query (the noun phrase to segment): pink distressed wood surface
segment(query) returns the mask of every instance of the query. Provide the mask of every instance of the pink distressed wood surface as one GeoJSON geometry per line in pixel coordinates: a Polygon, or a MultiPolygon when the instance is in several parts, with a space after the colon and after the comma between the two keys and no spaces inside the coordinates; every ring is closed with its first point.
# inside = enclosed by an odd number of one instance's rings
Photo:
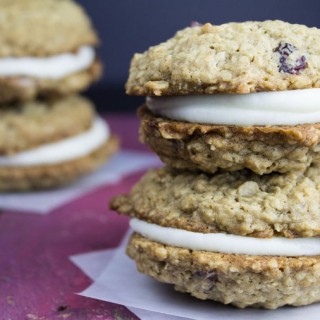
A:
{"type": "MultiPolygon", "coordinates": [[[[86,275],[70,262],[68,256],[103,249],[116,247],[119,243],[128,226],[128,219],[118,215],[108,210],[108,202],[114,195],[129,191],[132,185],[138,180],[142,173],[138,173],[125,178],[120,183],[110,186],[106,186],[93,191],[45,216],[4,211],[0,212],[0,319],[22,319],[33,320],[56,319],[138,319],[124,307],[83,297],[76,294],[90,285],[91,281],[86,275]]],[[[122,146],[128,149],[148,150],[138,142],[138,121],[134,115],[111,115],[107,118],[113,132],[117,133],[122,140],[122,146]]]]}

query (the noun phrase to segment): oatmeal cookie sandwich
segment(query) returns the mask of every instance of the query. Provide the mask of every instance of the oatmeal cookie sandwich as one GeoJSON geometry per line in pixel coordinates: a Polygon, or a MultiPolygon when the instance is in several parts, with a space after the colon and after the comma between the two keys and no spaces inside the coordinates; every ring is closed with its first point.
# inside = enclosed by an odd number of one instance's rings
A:
{"type": "Polygon", "coordinates": [[[320,301],[320,174],[320,168],[310,168],[306,171],[282,174],[275,173],[261,176],[247,170],[217,173],[213,175],[167,168],[151,170],[138,182],[129,195],[119,196],[112,201],[111,207],[118,212],[132,217],[130,224],[134,232],[127,247],[127,254],[136,262],[138,270],[162,282],[173,284],[176,290],[189,293],[198,299],[210,299],[242,308],[249,306],[274,309],[287,304],[297,306],[320,301]]]}
{"type": "Polygon", "coordinates": [[[320,95],[320,30],[300,25],[293,25],[280,21],[230,23],[218,26],[208,24],[187,28],[177,33],[173,38],[159,45],[152,47],[144,53],[135,55],[131,64],[129,79],[126,86],[127,94],[148,96],[145,107],[140,108],[142,141],[149,145],[167,165],[181,169],[200,170],[213,173],[220,169],[231,171],[247,168],[258,174],[277,172],[283,173],[294,170],[304,170],[313,162],[319,161],[320,121],[320,113],[318,106],[320,95]]]}
{"type": "Polygon", "coordinates": [[[98,43],[98,39],[89,19],[81,7],[71,0],[30,0],[26,1],[16,0],[0,0],[0,96],[0,103],[5,103],[13,101],[24,101],[33,99],[38,96],[52,96],[70,94],[84,90],[94,81],[100,78],[102,67],[94,49],[98,43]]]}
{"type": "Polygon", "coordinates": [[[249,306],[273,309],[286,305],[300,306],[320,301],[320,166],[319,162],[320,114],[317,104],[320,94],[320,30],[278,21],[230,23],[219,26],[208,24],[191,27],[178,32],[172,39],[133,57],[127,86],[127,94],[148,96],[146,103],[140,110],[142,141],[148,144],[168,166],[148,172],[134,187],[130,194],[116,197],[111,203],[111,208],[131,217],[131,226],[134,231],[127,248],[128,255],[135,260],[138,270],[162,282],[173,284],[176,290],[189,293],[198,299],[210,299],[242,308],[249,306]]]}
{"type": "Polygon", "coordinates": [[[0,107],[0,191],[22,191],[36,189],[52,188],[68,184],[81,177],[93,171],[105,162],[118,148],[118,141],[110,132],[108,125],[104,120],[97,116],[93,104],[84,98],[79,96],[69,96],[62,98],[43,101],[39,100],[0,107]]]}

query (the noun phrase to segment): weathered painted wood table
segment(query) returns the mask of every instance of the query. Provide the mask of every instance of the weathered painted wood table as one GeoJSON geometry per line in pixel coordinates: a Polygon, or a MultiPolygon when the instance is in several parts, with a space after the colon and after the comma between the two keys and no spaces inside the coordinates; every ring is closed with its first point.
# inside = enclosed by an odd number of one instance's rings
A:
{"type": "MultiPolygon", "coordinates": [[[[18,320],[22,319],[33,320],[56,319],[138,319],[124,307],[79,296],[75,293],[80,292],[90,285],[91,280],[69,260],[69,256],[92,251],[116,247],[128,227],[128,219],[117,215],[108,209],[108,202],[114,195],[128,191],[131,187],[141,176],[141,172],[126,177],[119,183],[109,186],[101,187],[46,215],[28,214],[3,210],[0,215],[0,319],[7,319],[18,320]]],[[[112,131],[120,136],[123,148],[149,152],[138,142],[138,121],[135,115],[107,115],[112,131]]]]}

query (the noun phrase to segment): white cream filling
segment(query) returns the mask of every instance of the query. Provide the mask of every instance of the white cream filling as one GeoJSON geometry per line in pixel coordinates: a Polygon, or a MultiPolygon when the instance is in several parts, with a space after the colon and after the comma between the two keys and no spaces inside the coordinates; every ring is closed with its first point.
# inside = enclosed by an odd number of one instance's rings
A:
{"type": "Polygon", "coordinates": [[[247,125],[293,125],[320,122],[320,88],[311,89],[280,91],[252,93],[248,94],[227,94],[163,97],[148,97],[146,102],[149,109],[156,114],[175,120],[196,123],[246,126],[247,125]]]}
{"type": "Polygon", "coordinates": [[[130,222],[131,228],[136,232],[147,238],[164,244],[195,250],[202,250],[206,251],[233,254],[264,255],[287,256],[311,256],[320,254],[320,238],[298,238],[292,239],[276,237],[270,238],[256,238],[220,233],[207,233],[207,234],[188,231],[180,229],[165,227],[148,223],[139,219],[133,218],[130,222]]]}
{"type": "Polygon", "coordinates": [[[110,131],[108,125],[100,118],[96,118],[92,127],[87,131],[76,136],[65,139],[61,141],[40,146],[31,150],[22,152],[11,156],[0,156],[0,167],[24,167],[55,164],[80,158],[90,154],[92,152],[104,144],[110,136],[110,131]]]}
{"type": "Polygon", "coordinates": [[[93,47],[87,46],[83,46],[75,53],[67,53],[46,57],[34,57],[0,58],[0,76],[27,76],[46,79],[60,79],[71,74],[87,69],[93,62],[95,58],[95,51],[93,47]]]}

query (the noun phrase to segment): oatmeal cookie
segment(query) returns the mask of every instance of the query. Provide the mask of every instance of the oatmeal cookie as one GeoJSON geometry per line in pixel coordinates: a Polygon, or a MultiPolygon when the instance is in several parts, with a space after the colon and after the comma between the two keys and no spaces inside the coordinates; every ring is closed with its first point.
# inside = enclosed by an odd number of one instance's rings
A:
{"type": "Polygon", "coordinates": [[[9,57],[42,57],[55,55],[67,52],[72,52],[85,45],[95,46],[98,42],[98,38],[94,30],[88,17],[81,7],[72,0],[30,0],[26,1],[16,0],[0,0],[0,58],[9,57]]]}
{"type": "Polygon", "coordinates": [[[77,135],[86,131],[90,128],[95,117],[95,109],[91,102],[83,97],[79,96],[70,96],[60,99],[31,101],[31,102],[5,106],[0,108],[0,155],[8,155],[31,149],[40,145],[54,142],[77,135]]]}
{"type": "Polygon", "coordinates": [[[111,208],[123,214],[138,218],[154,224],[203,233],[209,233],[222,232],[244,236],[267,238],[278,236],[290,238],[301,237],[320,237],[320,222],[319,218],[320,206],[320,167],[311,167],[305,172],[293,172],[285,174],[272,174],[260,176],[247,170],[234,172],[223,172],[212,175],[175,170],[168,168],[154,169],[149,171],[133,188],[130,194],[118,196],[111,201],[111,208]]]}
{"type": "Polygon", "coordinates": [[[153,151],[157,153],[163,162],[170,166],[181,169],[200,170],[210,173],[214,173],[219,169],[234,171],[244,169],[249,169],[258,174],[267,174],[273,172],[284,173],[299,170],[305,170],[313,162],[320,162],[320,123],[291,126],[234,126],[199,124],[172,120],[155,115],[144,106],[139,109],[139,115],[141,119],[140,134],[141,141],[148,145],[153,151]]]}
{"type": "Polygon", "coordinates": [[[151,96],[232,93],[246,94],[252,92],[289,90],[293,89],[316,88],[320,87],[320,30],[302,25],[288,23],[281,21],[267,21],[261,22],[250,21],[238,23],[228,23],[221,25],[206,24],[187,28],[176,33],[174,37],[165,42],[150,48],[142,54],[135,54],[131,62],[130,73],[126,86],[127,93],[131,95],[151,96]]]}
{"type": "Polygon", "coordinates": [[[320,256],[291,257],[236,255],[202,251],[196,251],[165,245],[147,239],[135,233],[130,239],[127,249],[127,253],[136,263],[139,271],[152,277],[159,281],[174,285],[175,290],[189,293],[196,298],[204,300],[208,299],[221,302],[225,304],[231,304],[239,308],[254,307],[273,309],[286,305],[301,306],[320,301],[320,256]]]}

